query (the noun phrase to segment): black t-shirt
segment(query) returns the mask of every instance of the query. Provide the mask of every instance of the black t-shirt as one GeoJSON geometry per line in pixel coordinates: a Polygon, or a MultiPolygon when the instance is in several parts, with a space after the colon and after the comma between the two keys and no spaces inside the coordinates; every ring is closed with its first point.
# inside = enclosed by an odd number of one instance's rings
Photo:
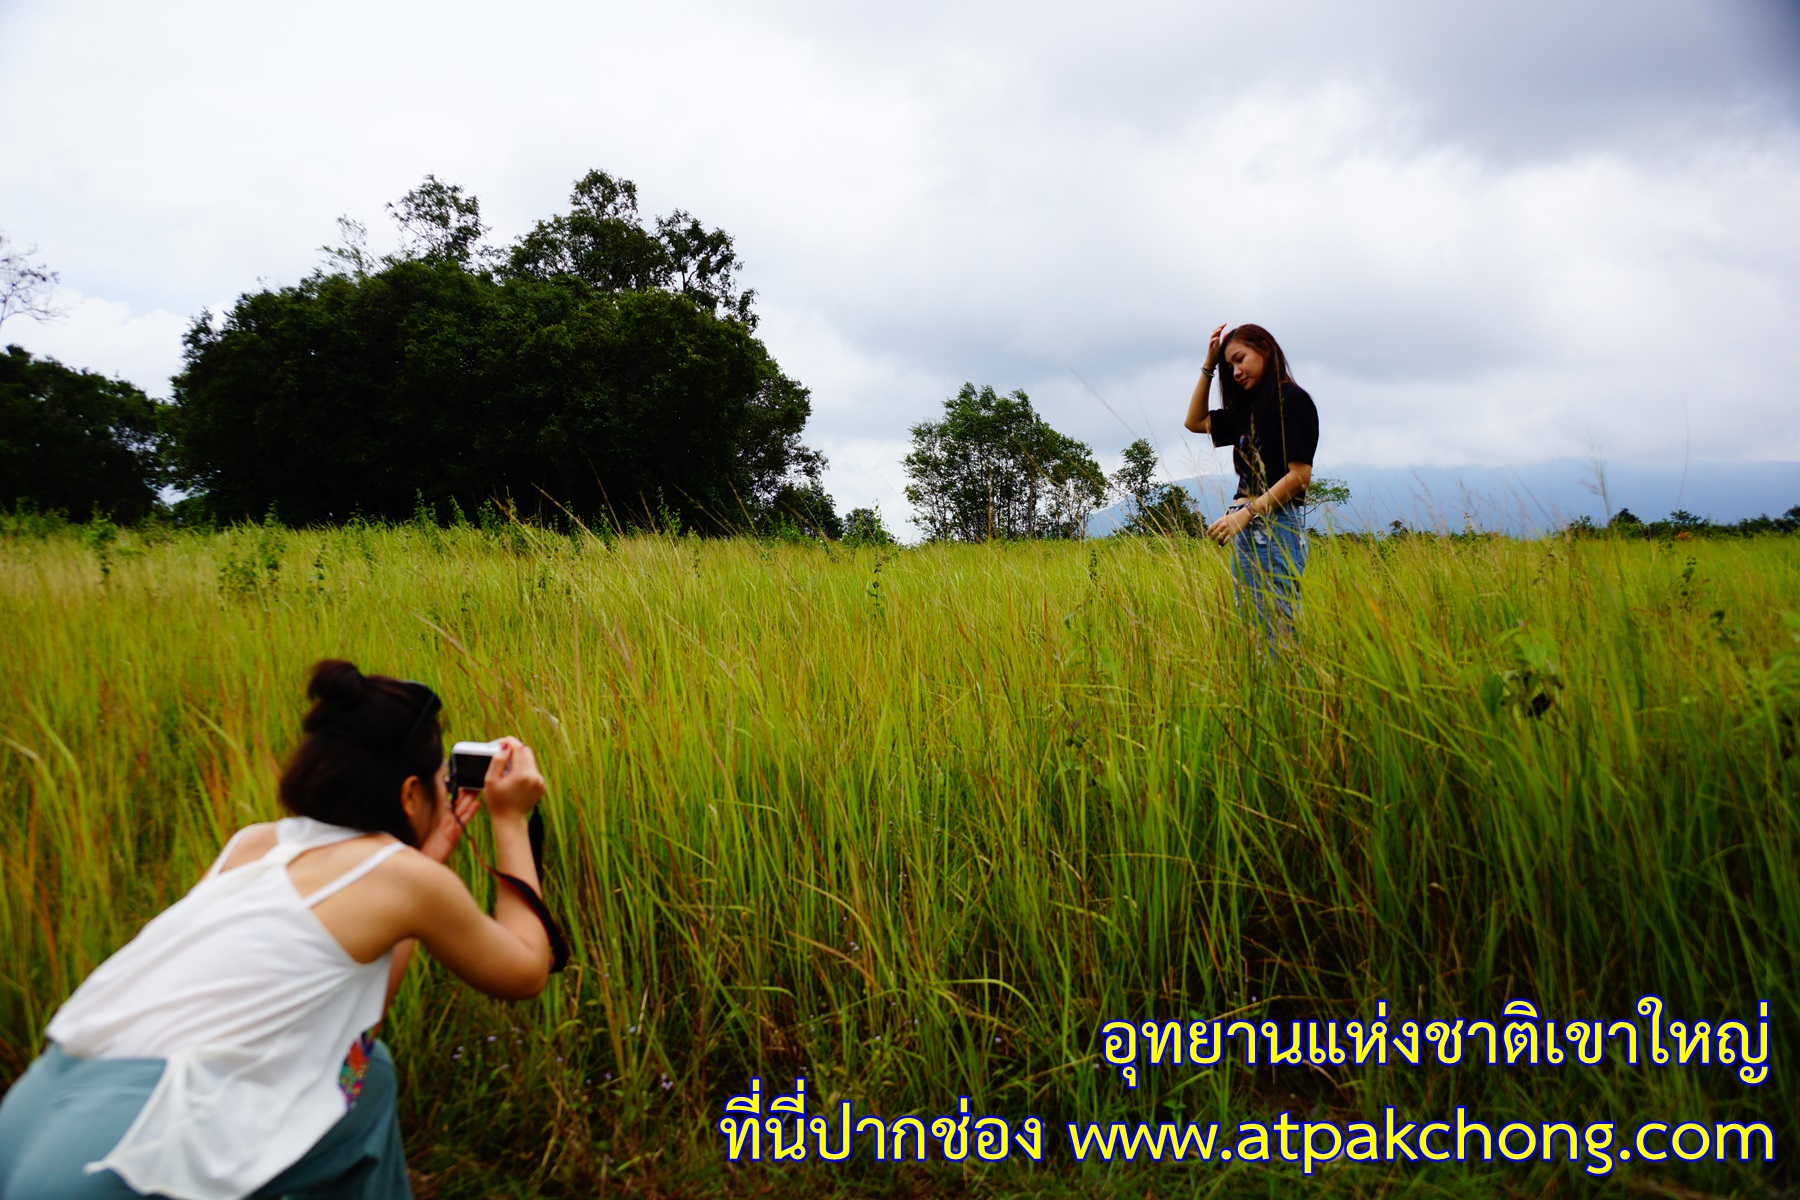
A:
{"type": "MultiPolygon", "coordinates": [[[[1278,394],[1273,386],[1247,404],[1231,409],[1215,409],[1210,411],[1210,432],[1215,446],[1233,445],[1233,464],[1238,476],[1237,497],[1261,494],[1287,473],[1289,462],[1312,464],[1317,445],[1319,428],[1316,408],[1309,394],[1295,384],[1282,384],[1278,394]]],[[[1304,502],[1306,495],[1304,488],[1289,499],[1288,503],[1304,502]]]]}

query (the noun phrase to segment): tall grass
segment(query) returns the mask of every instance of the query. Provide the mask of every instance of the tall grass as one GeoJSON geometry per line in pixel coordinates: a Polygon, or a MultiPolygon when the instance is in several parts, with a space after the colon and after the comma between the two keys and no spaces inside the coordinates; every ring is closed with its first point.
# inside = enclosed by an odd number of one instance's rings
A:
{"type": "MultiPolygon", "coordinates": [[[[0,541],[0,916],[0,1079],[30,1061],[49,1015],[84,974],[193,883],[240,823],[275,818],[277,765],[297,734],[306,666],[328,655],[437,686],[455,739],[517,734],[538,747],[548,780],[548,891],[571,931],[576,961],[539,1001],[510,1007],[475,996],[434,965],[415,970],[387,1026],[403,1073],[404,1121],[423,1191],[587,1195],[616,1178],[676,1191],[947,1187],[1005,1194],[1063,1175],[1076,1190],[1121,1187],[1119,1170],[969,1165],[948,1175],[862,1162],[844,1171],[725,1169],[715,1127],[723,1100],[753,1076],[886,1115],[950,1112],[965,1093],[979,1113],[1069,1119],[1371,1113],[1392,1102],[1429,1120],[1464,1103],[1484,1118],[1767,1120],[1792,1152],[1800,848],[1800,648],[1783,612],[1800,610],[1800,542],[1316,541],[1297,646],[1273,669],[1233,606],[1223,550],[1184,539],[876,551],[677,539],[359,525],[327,532],[254,527],[111,543],[103,576],[94,546],[60,533],[0,541]],[[1776,1041],[1770,1081],[1747,1089],[1725,1067],[1159,1068],[1130,1091],[1100,1058],[1099,1025],[1108,1018],[1331,1017],[1498,1017],[1507,1000],[1529,997],[1548,1019],[1629,1018],[1647,992],[1686,1017],[1749,1019],[1769,999],[1776,1041]]],[[[1312,1183],[1324,1195],[1407,1186],[1589,1186],[1577,1167],[1343,1167],[1312,1183]]],[[[1158,1188],[1278,1193],[1301,1182],[1290,1170],[1236,1166],[1159,1173],[1158,1188]]],[[[1776,1165],[1674,1164],[1620,1170],[1686,1187],[1739,1188],[1796,1177],[1776,1165]]]]}

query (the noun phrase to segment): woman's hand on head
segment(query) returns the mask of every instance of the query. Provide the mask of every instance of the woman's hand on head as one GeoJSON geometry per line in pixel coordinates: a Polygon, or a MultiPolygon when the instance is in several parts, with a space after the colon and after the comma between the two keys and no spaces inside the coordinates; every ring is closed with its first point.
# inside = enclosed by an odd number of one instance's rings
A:
{"type": "Polygon", "coordinates": [[[523,817],[539,802],[546,789],[545,781],[539,772],[532,749],[517,738],[500,738],[501,750],[491,759],[484,781],[484,790],[489,811],[492,817],[523,817]]]}
{"type": "Polygon", "coordinates": [[[1215,369],[1219,363],[1222,351],[1222,339],[1227,324],[1222,324],[1213,331],[1209,340],[1208,348],[1204,364],[1204,369],[1215,369]]]}

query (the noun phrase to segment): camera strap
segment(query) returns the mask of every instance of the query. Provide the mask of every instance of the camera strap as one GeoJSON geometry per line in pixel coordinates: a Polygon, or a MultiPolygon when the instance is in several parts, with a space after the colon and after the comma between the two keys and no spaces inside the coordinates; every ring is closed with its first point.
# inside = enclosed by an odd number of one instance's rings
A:
{"type": "Polygon", "coordinates": [[[541,897],[531,886],[514,876],[499,871],[483,862],[483,865],[495,879],[505,884],[529,906],[543,925],[552,951],[551,974],[560,973],[567,965],[569,950],[564,937],[541,897]]]}
{"type": "MultiPolygon", "coordinates": [[[[569,959],[569,949],[565,938],[540,894],[527,883],[490,865],[471,842],[478,863],[498,881],[504,884],[531,908],[543,926],[552,952],[551,974],[562,973],[569,959]]],[[[528,834],[535,866],[541,880],[542,876],[543,821],[540,814],[534,810],[528,821],[528,834]]],[[[467,826],[456,813],[452,803],[450,812],[464,831],[463,841],[468,842],[467,826]]]]}

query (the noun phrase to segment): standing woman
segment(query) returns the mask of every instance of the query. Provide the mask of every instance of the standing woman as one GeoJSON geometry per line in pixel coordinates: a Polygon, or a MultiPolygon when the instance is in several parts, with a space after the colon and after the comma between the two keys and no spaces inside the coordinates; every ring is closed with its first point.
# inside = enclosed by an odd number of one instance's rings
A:
{"type": "Polygon", "coordinates": [[[372,1034],[400,982],[416,940],[450,971],[481,992],[508,1000],[535,997],[563,956],[561,939],[542,904],[526,818],[546,788],[529,747],[504,738],[479,792],[449,793],[436,695],[423,684],[361,673],[347,661],[324,661],[313,668],[302,737],[279,782],[279,796],[293,817],[240,829],[199,883],[90,974],[47,1025],[48,1047],[0,1102],[0,1200],[125,1200],[136,1195],[208,1200],[294,1196],[398,1200],[411,1196],[397,1121],[393,1061],[372,1034]],[[503,886],[489,918],[446,862],[484,794],[503,886]]]}
{"type": "Polygon", "coordinates": [[[1318,415],[1311,397],[1294,382],[1285,355],[1273,337],[1259,325],[1243,324],[1227,333],[1223,324],[1212,333],[1202,371],[1191,396],[1185,427],[1191,432],[1210,433],[1214,446],[1231,445],[1238,482],[1233,503],[1206,531],[1217,543],[1233,542],[1233,569],[1240,611],[1248,600],[1273,652],[1278,638],[1291,637],[1308,547],[1302,513],[1318,439],[1318,415]],[[1209,409],[1209,387],[1219,369],[1222,408],[1209,409]]]}

